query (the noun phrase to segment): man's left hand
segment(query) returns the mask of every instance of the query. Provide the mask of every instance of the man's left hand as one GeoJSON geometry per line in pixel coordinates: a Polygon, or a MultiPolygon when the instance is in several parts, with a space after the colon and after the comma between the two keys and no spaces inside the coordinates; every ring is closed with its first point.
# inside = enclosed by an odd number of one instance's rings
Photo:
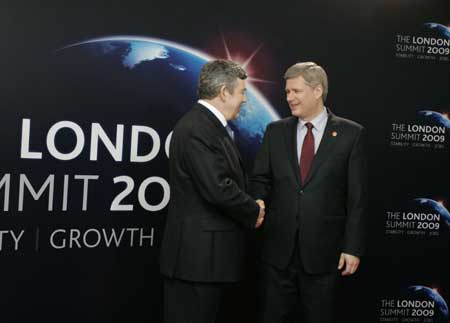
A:
{"type": "Polygon", "coordinates": [[[358,257],[349,254],[343,253],[341,253],[338,266],[338,270],[340,270],[344,269],[341,273],[342,276],[348,276],[354,274],[357,270],[359,266],[360,260],[358,257]]]}
{"type": "Polygon", "coordinates": [[[264,222],[265,212],[265,203],[263,200],[259,199],[255,201],[256,202],[260,208],[259,215],[256,223],[255,228],[259,228],[262,224],[264,222]]]}

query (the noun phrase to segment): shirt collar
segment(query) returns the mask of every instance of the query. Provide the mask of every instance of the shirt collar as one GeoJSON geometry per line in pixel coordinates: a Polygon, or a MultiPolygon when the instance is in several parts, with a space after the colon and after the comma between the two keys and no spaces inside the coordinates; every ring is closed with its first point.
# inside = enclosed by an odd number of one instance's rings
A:
{"type": "MultiPolygon", "coordinates": [[[[326,124],[326,121],[328,116],[327,109],[324,107],[322,111],[322,112],[309,122],[313,124],[313,128],[314,128],[319,131],[321,131],[325,128],[326,124]]],[[[304,127],[307,122],[299,118],[298,120],[300,128],[304,127]]]]}
{"type": "Polygon", "coordinates": [[[214,114],[224,127],[228,126],[227,125],[227,121],[224,116],[219,110],[209,103],[204,100],[198,100],[198,103],[202,105],[214,114]]]}

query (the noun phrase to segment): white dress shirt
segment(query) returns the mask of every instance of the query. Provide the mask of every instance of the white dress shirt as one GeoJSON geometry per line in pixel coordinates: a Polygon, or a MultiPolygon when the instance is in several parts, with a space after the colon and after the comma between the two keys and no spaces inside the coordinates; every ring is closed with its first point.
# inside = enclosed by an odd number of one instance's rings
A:
{"type": "Polygon", "coordinates": [[[227,121],[225,117],[219,110],[209,103],[203,100],[198,100],[198,103],[202,105],[214,114],[224,127],[228,126],[227,125],[227,121]]]}
{"type": "MultiPolygon", "coordinates": [[[[313,120],[309,121],[313,126],[312,131],[314,138],[314,153],[316,153],[319,146],[324,133],[325,128],[327,123],[328,115],[326,108],[324,108],[322,112],[317,116],[313,120]]],[[[305,137],[307,132],[306,121],[304,121],[299,118],[298,122],[297,131],[297,152],[298,162],[300,161],[301,155],[301,150],[303,143],[305,137]]]]}

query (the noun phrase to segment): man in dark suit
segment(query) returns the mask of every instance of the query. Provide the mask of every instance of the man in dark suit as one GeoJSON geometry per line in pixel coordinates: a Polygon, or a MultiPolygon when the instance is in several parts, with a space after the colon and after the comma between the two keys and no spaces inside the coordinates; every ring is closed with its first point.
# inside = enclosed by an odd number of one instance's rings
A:
{"type": "Polygon", "coordinates": [[[251,183],[251,193],[254,198],[262,199],[266,202],[267,212],[263,226],[261,260],[261,290],[259,294],[262,307],[260,322],[268,323],[295,322],[296,311],[300,311],[304,323],[329,323],[333,321],[333,306],[339,273],[343,276],[352,275],[357,269],[364,249],[367,221],[367,158],[364,128],[359,124],[336,116],[324,106],[328,88],[327,76],[323,68],[312,62],[294,64],[285,72],[286,96],[292,116],[268,125],[261,148],[256,158],[251,183]]]}
{"type": "Polygon", "coordinates": [[[174,128],[170,149],[170,173],[171,197],[164,236],[161,248],[161,272],[164,276],[164,314],[166,323],[214,323],[220,298],[226,283],[236,282],[241,279],[244,251],[244,228],[260,227],[264,217],[264,206],[262,201],[256,201],[246,194],[247,179],[238,150],[233,141],[233,133],[227,121],[236,118],[242,104],[246,102],[245,71],[236,63],[225,60],[217,60],[205,64],[200,73],[198,88],[199,101],[190,111],[183,116],[174,128]]]}

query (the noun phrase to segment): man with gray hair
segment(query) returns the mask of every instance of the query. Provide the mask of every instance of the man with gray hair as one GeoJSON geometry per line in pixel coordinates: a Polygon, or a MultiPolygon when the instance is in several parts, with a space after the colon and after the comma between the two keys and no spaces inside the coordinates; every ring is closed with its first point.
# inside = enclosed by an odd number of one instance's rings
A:
{"type": "Polygon", "coordinates": [[[266,201],[267,211],[263,227],[261,261],[260,266],[261,272],[260,293],[261,317],[258,322],[268,323],[297,322],[296,315],[301,315],[304,323],[333,323],[333,311],[337,284],[340,277],[355,274],[364,251],[367,225],[367,157],[364,127],[354,122],[334,115],[324,104],[328,91],[328,79],[323,68],[312,62],[294,64],[284,73],[286,97],[292,116],[268,125],[260,150],[257,155],[251,180],[251,196],[266,201]]]}
{"type": "Polygon", "coordinates": [[[238,64],[227,60],[215,60],[204,65],[199,76],[198,91],[199,100],[195,106],[180,119],[174,129],[170,147],[170,159],[169,164],[171,191],[171,197],[161,252],[160,270],[164,277],[164,323],[215,323],[220,298],[227,284],[241,280],[244,258],[244,228],[257,228],[262,224],[264,217],[264,203],[253,199],[246,193],[247,179],[238,150],[234,142],[234,136],[228,121],[236,118],[242,104],[246,102],[246,73],[238,64]]]}

